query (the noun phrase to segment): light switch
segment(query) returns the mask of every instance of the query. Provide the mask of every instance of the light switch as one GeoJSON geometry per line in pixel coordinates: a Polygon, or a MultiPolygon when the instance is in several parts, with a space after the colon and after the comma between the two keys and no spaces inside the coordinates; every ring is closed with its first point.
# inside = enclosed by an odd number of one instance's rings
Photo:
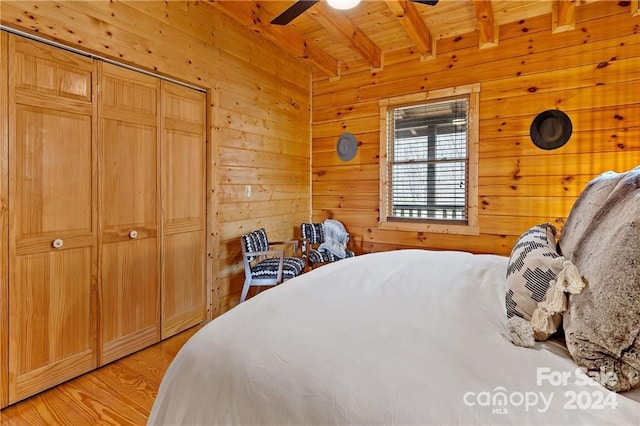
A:
{"type": "Polygon", "coordinates": [[[245,185],[245,194],[246,198],[251,198],[252,192],[252,190],[251,185],[245,185]]]}

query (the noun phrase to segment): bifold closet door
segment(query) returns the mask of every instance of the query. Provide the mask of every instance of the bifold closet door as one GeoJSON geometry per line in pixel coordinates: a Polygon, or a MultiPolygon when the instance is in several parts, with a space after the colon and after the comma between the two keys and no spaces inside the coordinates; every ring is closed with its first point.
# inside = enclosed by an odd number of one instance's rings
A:
{"type": "Polygon", "coordinates": [[[205,234],[206,130],[206,94],[164,81],[162,85],[163,119],[162,156],[162,202],[163,222],[162,267],[162,339],[166,338],[205,320],[206,308],[205,263],[206,259],[205,234]]]}
{"type": "Polygon", "coordinates": [[[100,337],[101,347],[99,364],[103,365],[159,341],[160,333],[159,213],[159,143],[160,79],[105,63],[100,63],[99,118],[99,162],[100,272],[100,337]]]}
{"type": "Polygon", "coordinates": [[[93,104],[95,65],[90,59],[10,35],[9,45],[9,289],[9,403],[14,402],[90,370],[96,367],[96,303],[95,296],[97,235],[95,117],[93,104]]]}

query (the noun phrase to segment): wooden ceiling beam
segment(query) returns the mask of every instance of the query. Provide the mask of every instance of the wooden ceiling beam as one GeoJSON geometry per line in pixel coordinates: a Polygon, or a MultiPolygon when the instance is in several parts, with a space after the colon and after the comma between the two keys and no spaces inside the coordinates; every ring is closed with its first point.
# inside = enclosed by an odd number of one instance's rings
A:
{"type": "Polygon", "coordinates": [[[576,7],[575,0],[554,0],[552,6],[552,33],[556,33],[573,30],[575,29],[575,9],[576,7]]]}
{"type": "Polygon", "coordinates": [[[322,1],[306,12],[310,16],[331,33],[347,42],[350,47],[360,55],[374,68],[382,68],[382,51],[352,20],[343,13],[336,12],[329,7],[322,1]]]}
{"type": "Polygon", "coordinates": [[[473,0],[475,12],[479,33],[479,48],[494,47],[498,45],[498,28],[497,23],[494,18],[494,12],[490,0],[473,0]]]}
{"type": "Polygon", "coordinates": [[[340,77],[340,65],[338,61],[310,40],[305,39],[289,27],[269,24],[273,16],[266,16],[265,10],[257,2],[249,1],[214,1],[209,4],[243,26],[259,34],[267,40],[286,50],[291,54],[301,59],[308,59],[315,66],[331,77],[340,77]]]}
{"type": "Polygon", "coordinates": [[[640,14],[640,1],[638,0],[631,0],[631,12],[632,16],[639,16],[640,14]]]}
{"type": "Polygon", "coordinates": [[[435,41],[432,37],[430,32],[414,3],[406,0],[386,0],[387,5],[394,15],[400,20],[401,24],[412,41],[416,46],[424,59],[435,57],[435,41]]]}

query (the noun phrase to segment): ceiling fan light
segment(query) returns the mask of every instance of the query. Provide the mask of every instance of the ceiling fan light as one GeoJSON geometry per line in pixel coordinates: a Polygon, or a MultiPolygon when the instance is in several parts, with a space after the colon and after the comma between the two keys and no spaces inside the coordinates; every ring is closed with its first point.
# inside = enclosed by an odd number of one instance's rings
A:
{"type": "Polygon", "coordinates": [[[361,0],[327,0],[328,3],[332,8],[342,10],[346,10],[351,9],[355,7],[359,4],[361,0]]]}

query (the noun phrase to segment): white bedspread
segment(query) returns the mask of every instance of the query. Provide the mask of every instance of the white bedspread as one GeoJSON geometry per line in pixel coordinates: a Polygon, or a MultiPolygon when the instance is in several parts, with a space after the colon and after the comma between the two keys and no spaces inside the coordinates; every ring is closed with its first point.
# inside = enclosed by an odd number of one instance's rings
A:
{"type": "Polygon", "coordinates": [[[329,264],[262,293],[214,320],[194,335],[181,350],[164,376],[148,424],[187,425],[237,424],[254,425],[293,425],[562,424],[640,424],[640,404],[623,394],[614,394],[581,378],[565,348],[555,342],[537,343],[534,349],[517,348],[502,337],[505,328],[504,283],[507,259],[499,256],[417,250],[406,250],[360,256],[329,264]]]}

